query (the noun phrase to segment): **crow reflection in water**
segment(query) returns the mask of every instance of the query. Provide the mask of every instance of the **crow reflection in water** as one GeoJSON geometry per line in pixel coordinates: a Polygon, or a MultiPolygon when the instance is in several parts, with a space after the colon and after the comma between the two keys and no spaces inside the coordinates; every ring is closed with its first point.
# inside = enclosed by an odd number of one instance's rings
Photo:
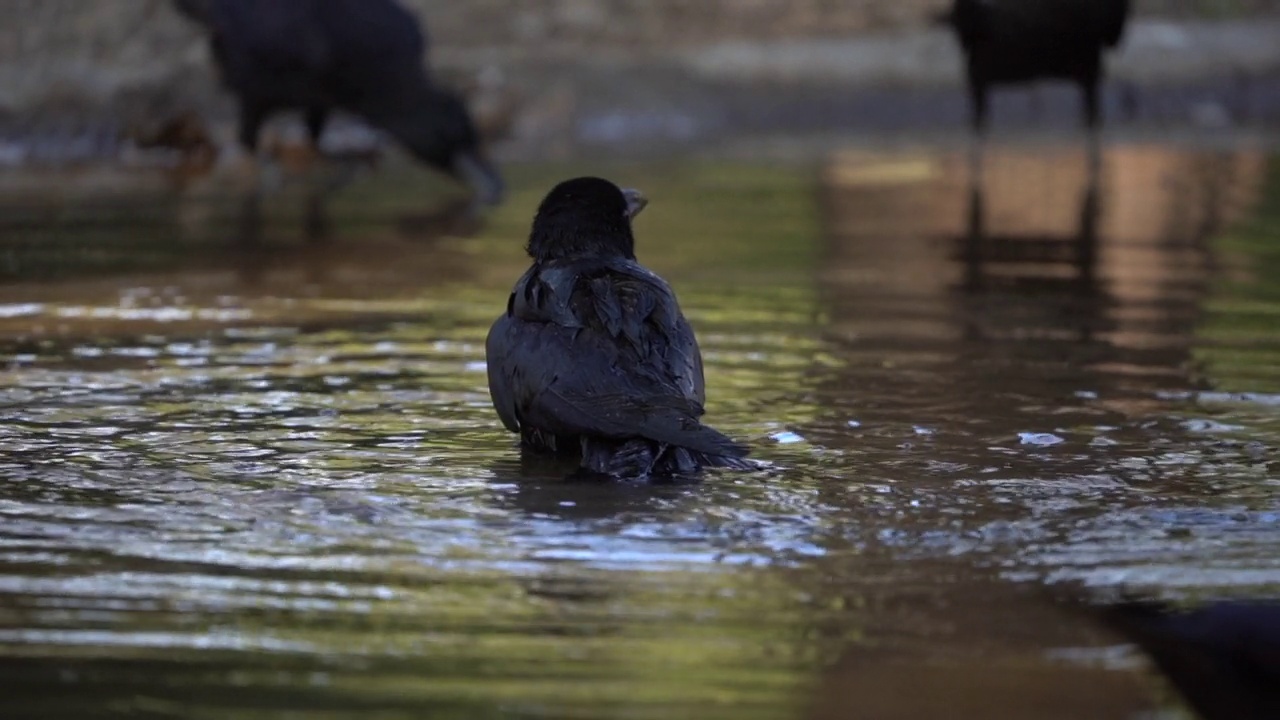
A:
{"type": "Polygon", "coordinates": [[[311,141],[317,143],[333,109],[349,111],[397,139],[415,158],[468,184],[481,202],[499,203],[504,188],[498,172],[485,160],[471,115],[458,95],[435,84],[423,65],[427,40],[415,15],[393,0],[174,0],[178,10],[203,25],[209,33],[213,56],[226,84],[240,99],[239,141],[249,152],[256,152],[260,127],[274,112],[304,110],[311,141]]]}
{"type": "Polygon", "coordinates": [[[646,205],[642,195],[602,179],[585,177],[559,183],[542,202],[535,217],[527,249],[534,265],[518,280],[504,313],[492,326],[485,345],[492,401],[505,427],[520,435],[525,450],[577,456],[581,468],[589,473],[630,478],[691,474],[708,465],[749,469],[748,448],[700,422],[705,395],[702,360],[696,338],[667,282],[636,262],[631,220],[646,205]]]}

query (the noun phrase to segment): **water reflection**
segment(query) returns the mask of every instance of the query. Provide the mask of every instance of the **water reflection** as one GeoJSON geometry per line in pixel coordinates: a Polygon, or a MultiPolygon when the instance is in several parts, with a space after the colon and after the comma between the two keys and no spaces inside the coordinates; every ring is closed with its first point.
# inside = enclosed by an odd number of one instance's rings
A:
{"type": "Polygon", "coordinates": [[[602,483],[599,478],[581,477],[576,474],[577,464],[571,459],[537,456],[514,449],[510,451],[519,459],[496,462],[491,470],[494,481],[502,491],[494,495],[499,507],[520,513],[531,519],[548,519],[573,523],[647,516],[651,523],[662,523],[664,510],[669,510],[682,499],[696,500],[699,492],[698,483],[692,481],[664,484],[602,483]]]}
{"type": "MultiPolygon", "coordinates": [[[[278,717],[287,714],[495,717],[934,717],[941,706],[979,718],[1021,717],[1044,701],[1076,716],[1123,717],[1169,704],[1130,649],[1027,588],[1062,579],[1190,594],[1206,588],[1258,593],[1280,573],[1274,549],[1280,530],[1269,447],[1280,441],[1265,398],[1229,395],[1230,410],[1200,403],[1222,379],[1199,365],[1206,304],[1220,303],[1225,228],[1278,234],[1259,212],[1280,196],[1259,153],[1110,146],[1093,169],[1080,147],[989,148],[976,178],[964,153],[845,152],[832,159],[816,188],[804,167],[678,163],[611,170],[655,198],[638,225],[639,256],[673,282],[705,348],[711,414],[727,433],[750,439],[777,469],[761,474],[710,474],[701,484],[661,486],[565,482],[565,467],[521,456],[488,405],[482,338],[526,261],[520,244],[541,189],[576,168],[516,168],[518,194],[470,238],[445,219],[439,237],[412,195],[369,206],[361,184],[334,198],[332,241],[308,246],[277,236],[256,251],[194,252],[168,204],[137,221],[148,248],[176,240],[182,250],[118,267],[73,253],[65,272],[47,255],[50,281],[0,284],[0,708],[3,717],[101,712],[278,717]]],[[[130,225],[97,204],[78,224],[31,222],[26,240],[125,242],[130,225]]],[[[213,219],[194,225],[212,239],[235,224],[230,192],[208,200],[213,219]]]]}
{"type": "MultiPolygon", "coordinates": [[[[970,186],[967,233],[962,242],[965,277],[963,288],[966,295],[980,295],[999,283],[997,266],[1004,264],[1015,268],[1007,282],[1012,285],[1037,286],[1036,290],[1054,292],[1050,286],[1064,282],[1074,286],[1067,290],[1091,305],[1102,299],[1097,277],[1100,162],[1091,157],[1080,203],[1079,224],[1073,233],[1061,236],[1047,233],[1043,235],[1027,234],[994,235],[986,230],[986,192],[980,167],[970,186]],[[1017,272],[1017,268],[1035,264],[1051,266],[1058,263],[1066,265],[1072,272],[1064,277],[1056,277],[1050,273],[1033,274],[1017,272]]],[[[966,336],[981,337],[980,329],[975,326],[966,336]]],[[[1091,330],[1084,328],[1082,332],[1089,334],[1091,330]]]]}
{"type": "MultiPolygon", "coordinates": [[[[1097,174],[1075,148],[989,151],[980,183],[966,187],[967,169],[963,157],[909,156],[872,161],[855,155],[836,161],[827,172],[831,181],[825,202],[831,238],[821,282],[830,319],[828,333],[837,343],[849,375],[876,377],[876,398],[859,393],[834,421],[856,421],[863,432],[882,421],[906,425],[919,442],[930,437],[929,420],[914,403],[927,403],[931,413],[946,409],[944,420],[1000,444],[1066,427],[1099,426],[1153,409],[1158,392],[1199,385],[1190,353],[1213,266],[1207,241],[1223,224],[1237,221],[1256,198],[1265,161],[1258,153],[1241,152],[1223,157],[1193,153],[1169,156],[1147,147],[1120,147],[1108,152],[1097,174]],[[1008,418],[991,417],[1001,407],[1008,418]]],[[[837,394],[855,384],[835,375],[831,386],[837,394]]]]}
{"type": "Polygon", "coordinates": [[[1191,539],[1233,532],[1247,546],[1274,541],[1272,519],[1241,507],[1258,478],[1238,440],[1211,438],[1169,419],[1168,391],[1207,387],[1192,358],[1215,264],[1210,241],[1258,203],[1267,162],[1258,152],[1170,153],[1153,148],[1119,146],[1095,162],[1080,148],[987,148],[978,172],[965,155],[842,155],[829,166],[823,206],[828,230],[821,284],[834,360],[816,367],[825,413],[799,431],[813,442],[858,460],[857,478],[821,489],[830,506],[856,502],[873,517],[829,533],[821,566],[830,586],[822,602],[864,608],[857,620],[844,616],[823,628],[824,635],[849,636],[816,716],[852,717],[871,707],[876,717],[1024,717],[1034,708],[1057,707],[1064,717],[1128,717],[1152,701],[1142,689],[1106,671],[1106,653],[1083,651],[1084,664],[1027,664],[1020,654],[1043,655],[1047,644],[1087,645],[1090,635],[1048,602],[972,570],[973,562],[1003,567],[1007,579],[1083,577],[1094,583],[1149,583],[1177,570],[1189,584],[1227,581],[1253,587],[1277,567],[1268,560],[1260,573],[1224,573],[1219,549],[1191,539]],[[917,588],[929,599],[914,621],[900,620],[898,607],[912,596],[903,588],[917,588]],[[990,648],[992,640],[1010,632],[1026,634],[1010,648],[990,648]],[[1204,506],[1204,477],[1219,474],[1215,500],[1204,506]],[[1200,578],[1178,559],[1199,558],[1200,578]],[[1055,626],[1065,634],[1045,643],[1055,626]],[[921,634],[919,647],[904,640],[921,634]]]}
{"type": "Polygon", "coordinates": [[[431,182],[392,172],[348,188],[324,180],[321,172],[290,171],[288,181],[278,187],[245,187],[252,179],[233,168],[189,182],[177,182],[160,175],[139,170],[103,169],[69,180],[62,174],[0,175],[0,280],[15,282],[31,279],[76,279],[155,271],[183,271],[212,266],[235,266],[251,274],[261,263],[261,255],[285,254],[287,264],[316,263],[326,251],[308,251],[305,246],[336,239],[396,239],[408,243],[439,243],[442,239],[472,237],[482,230],[485,218],[467,199],[437,193],[431,182]]]}
{"type": "Polygon", "coordinates": [[[864,717],[899,719],[938,717],[961,718],[1084,718],[1115,719],[1139,717],[1153,705],[1152,692],[1133,674],[1116,670],[1140,666],[1100,632],[1082,623],[1069,611],[1028,590],[999,580],[995,572],[958,567],[953,563],[935,563],[931,575],[898,578],[899,586],[870,595],[847,612],[865,618],[858,640],[850,644],[826,674],[809,717],[818,720],[840,720],[864,717]]]}
{"type": "MultiPolygon", "coordinates": [[[[1096,171],[1075,149],[989,150],[983,178],[966,193],[961,189],[966,173],[960,156],[885,159],[878,167],[854,156],[836,162],[827,172],[833,183],[827,202],[833,234],[840,239],[831,250],[827,280],[838,288],[843,280],[878,271],[878,278],[849,287],[850,295],[888,288],[949,307],[953,288],[960,293],[959,323],[942,323],[946,310],[938,308],[938,321],[913,334],[948,339],[956,329],[969,336],[1010,339],[1031,320],[1034,333],[1046,338],[1062,335],[1070,343],[1083,332],[1119,333],[1119,345],[1162,344],[1159,317],[1178,318],[1167,335],[1189,339],[1188,309],[1202,301],[1210,269],[1206,241],[1225,224],[1236,221],[1255,202],[1265,161],[1259,153],[1173,155],[1142,146],[1113,148],[1096,171]],[[938,243],[952,245],[962,262],[952,267],[949,254],[934,251],[938,243]],[[1090,318],[1113,323],[1091,327],[1090,318]]],[[[858,298],[835,297],[835,317],[844,318],[858,298]]],[[[865,320],[850,332],[869,330],[865,320]]]]}

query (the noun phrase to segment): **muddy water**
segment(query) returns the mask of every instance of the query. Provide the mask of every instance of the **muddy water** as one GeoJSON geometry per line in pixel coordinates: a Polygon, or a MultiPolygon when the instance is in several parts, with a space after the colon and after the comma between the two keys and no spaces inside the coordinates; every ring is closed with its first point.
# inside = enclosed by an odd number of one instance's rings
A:
{"type": "Polygon", "coordinates": [[[816,167],[686,162],[615,167],[607,174],[646,190],[653,203],[637,223],[641,258],[672,280],[700,336],[708,366],[709,417],[718,428],[751,441],[773,471],[709,476],[700,486],[566,483],[563,468],[522,460],[487,403],[482,338],[522,266],[522,237],[541,191],[581,167],[514,167],[512,201],[484,221],[423,203],[418,176],[366,177],[321,207],[294,192],[271,199],[256,243],[244,243],[244,208],[226,188],[99,176],[5,179],[0,233],[0,717],[31,717],[1064,718],[1176,717],[1177,701],[1130,648],[1052,600],[1050,588],[1083,586],[1099,596],[1124,586],[1171,598],[1280,592],[1280,521],[1274,447],[1279,440],[1280,162],[1251,147],[1212,151],[1141,145],[1110,145],[1094,167],[1079,146],[991,147],[976,169],[964,152],[837,152],[816,167]]]}

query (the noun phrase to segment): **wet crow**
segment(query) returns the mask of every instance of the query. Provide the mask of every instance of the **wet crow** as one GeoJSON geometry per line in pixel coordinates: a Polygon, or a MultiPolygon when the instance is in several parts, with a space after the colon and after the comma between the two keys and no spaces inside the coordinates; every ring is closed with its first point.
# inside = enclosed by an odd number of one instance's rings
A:
{"type": "Polygon", "coordinates": [[[1099,119],[1098,90],[1103,74],[1102,52],[1120,43],[1130,10],[1130,0],[955,0],[954,6],[943,18],[955,31],[967,58],[967,73],[974,129],[981,133],[986,127],[988,91],[994,85],[1024,83],[1042,79],[1073,80],[1082,89],[1084,119],[1090,129],[1095,129],[1099,119]]]}
{"type": "Polygon", "coordinates": [[[577,456],[584,470],[614,477],[641,478],[692,473],[707,465],[749,469],[748,448],[700,422],[705,395],[703,369],[698,343],[668,283],[636,261],[631,221],[647,202],[635,190],[623,190],[603,179],[584,177],[557,184],[542,202],[535,217],[527,249],[534,263],[516,284],[503,315],[492,325],[486,344],[489,383],[493,403],[504,425],[519,437],[526,449],[577,456]]]}
{"type": "Polygon", "coordinates": [[[1126,601],[1098,608],[1104,622],[1140,646],[1201,716],[1208,720],[1259,720],[1280,718],[1280,601],[1224,601],[1189,610],[1179,610],[1151,601],[1126,601]]]}
{"type": "Polygon", "coordinates": [[[418,159],[470,185],[482,202],[500,202],[503,181],[483,155],[471,115],[458,95],[434,84],[423,64],[427,41],[415,16],[394,0],[174,0],[177,10],[205,26],[210,35],[213,55],[225,82],[240,100],[239,141],[247,150],[256,151],[260,126],[276,111],[303,110],[312,142],[318,141],[332,109],[349,111],[390,134],[418,159]]]}

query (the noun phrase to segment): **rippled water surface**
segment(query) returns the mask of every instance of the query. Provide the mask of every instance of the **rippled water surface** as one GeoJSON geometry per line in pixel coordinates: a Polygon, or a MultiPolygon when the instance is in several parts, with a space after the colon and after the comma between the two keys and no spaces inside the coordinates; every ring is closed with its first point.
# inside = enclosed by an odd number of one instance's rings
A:
{"type": "Polygon", "coordinates": [[[244,211],[225,188],[91,175],[0,182],[0,717],[914,718],[1143,717],[1176,712],[1177,702],[1130,648],[1051,600],[1047,587],[1136,588],[1166,597],[1273,594],[1280,589],[1280,514],[1275,449],[1280,432],[1280,163],[1262,151],[1110,144],[1093,170],[1081,145],[988,148],[976,183],[966,152],[838,152],[817,166],[694,162],[613,167],[610,177],[645,190],[653,202],[637,222],[640,258],[672,281],[699,335],[707,363],[709,420],[775,466],[755,474],[710,474],[701,484],[647,485],[568,482],[562,467],[522,459],[488,403],[482,340],[524,264],[521,247],[535,203],[552,182],[583,168],[513,167],[513,199],[485,222],[423,208],[415,177],[363,177],[320,211],[288,191],[271,200],[257,244],[244,243],[244,211]]]}

